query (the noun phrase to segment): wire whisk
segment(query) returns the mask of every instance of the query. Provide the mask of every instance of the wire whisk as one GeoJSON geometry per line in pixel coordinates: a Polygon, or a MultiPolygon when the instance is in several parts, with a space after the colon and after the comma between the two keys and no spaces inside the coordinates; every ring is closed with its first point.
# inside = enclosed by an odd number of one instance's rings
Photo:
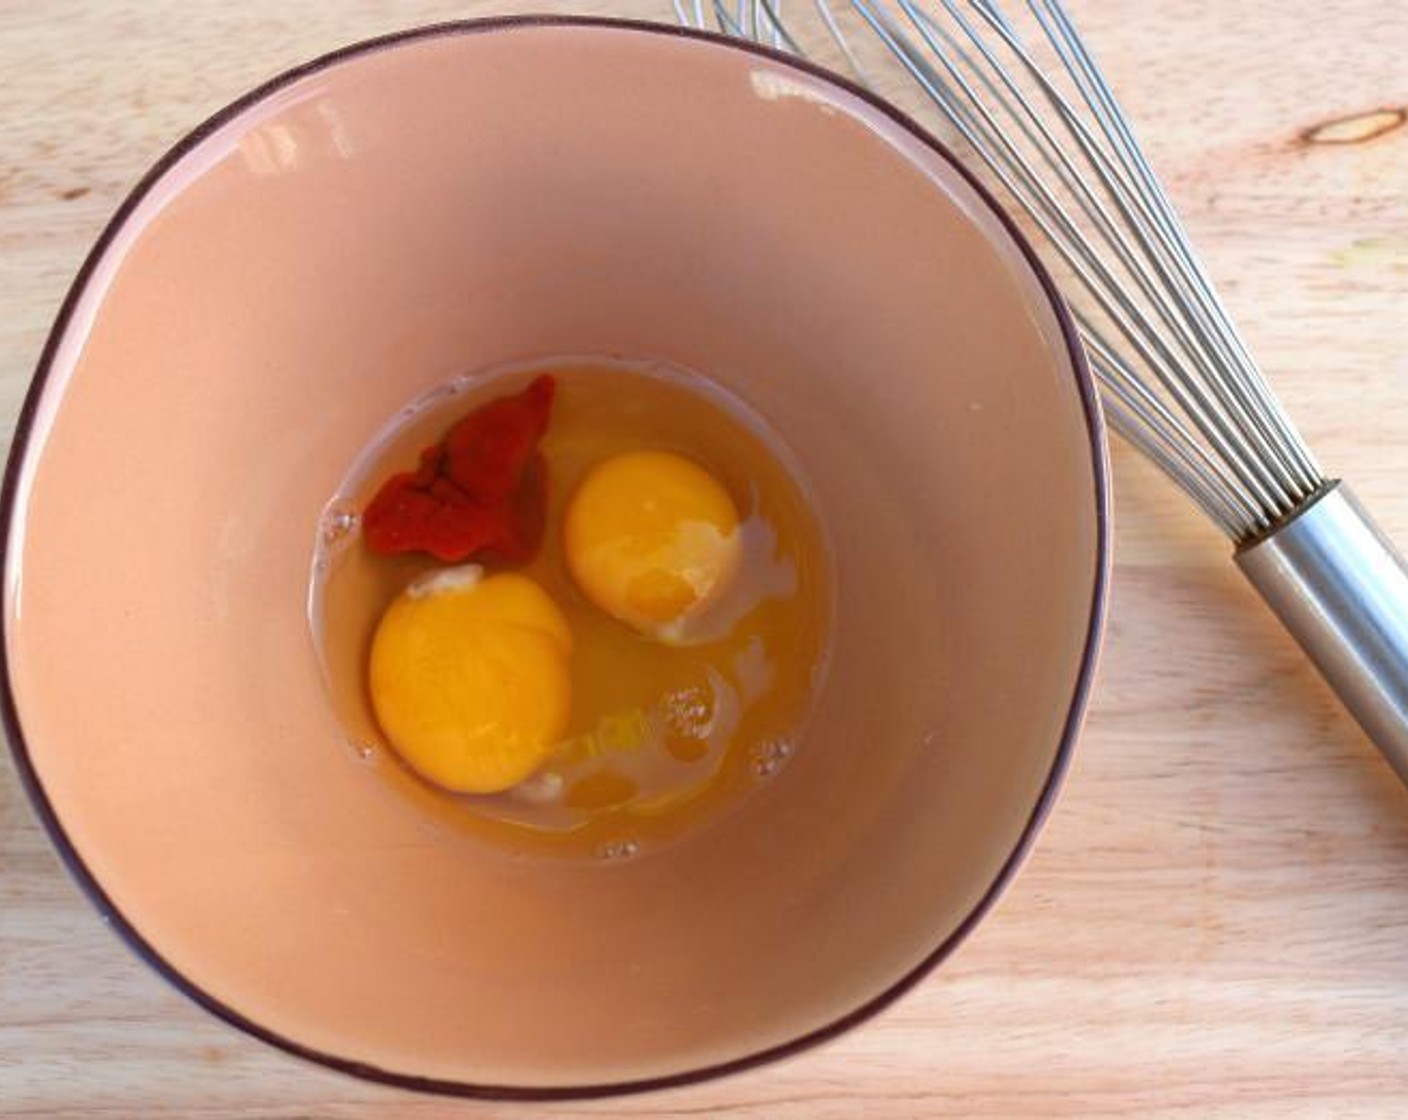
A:
{"type": "Polygon", "coordinates": [[[881,65],[907,73],[915,93],[959,136],[992,187],[1024,215],[1038,249],[1072,308],[1112,428],[1162,469],[1237,547],[1236,560],[1408,784],[1408,568],[1346,488],[1326,475],[1283,410],[1233,322],[1107,82],[1060,0],[925,0],[815,0],[803,18],[782,15],[781,0],[673,0],[681,24],[719,31],[795,54],[831,54],[865,85],[881,65]]]}

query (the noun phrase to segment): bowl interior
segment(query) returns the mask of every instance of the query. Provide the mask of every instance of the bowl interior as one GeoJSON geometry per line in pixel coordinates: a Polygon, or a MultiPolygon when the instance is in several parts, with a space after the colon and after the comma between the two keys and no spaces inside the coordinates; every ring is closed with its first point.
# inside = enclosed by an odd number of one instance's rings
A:
{"type": "Polygon", "coordinates": [[[63,319],[18,459],[7,549],[6,648],[25,764],[70,851],[135,934],[189,986],[260,1030],[319,1054],[400,1076],[541,1090],[671,1077],[750,1057],[829,1028],[904,980],[962,929],[1005,873],[1049,790],[1085,684],[1103,564],[1099,439],[1065,333],[1033,269],[993,211],[938,152],[872,104],[791,64],[715,42],[613,26],[515,24],[443,30],[353,52],[278,84],[185,145],[122,216],[63,319]],[[556,353],[666,359],[719,381],[763,415],[798,456],[833,542],[836,597],[833,660],[806,737],[784,774],[719,827],[650,857],[601,867],[512,860],[435,827],[357,766],[326,700],[305,626],[306,579],[317,515],[349,463],[398,407],[466,370],[556,353]]]}

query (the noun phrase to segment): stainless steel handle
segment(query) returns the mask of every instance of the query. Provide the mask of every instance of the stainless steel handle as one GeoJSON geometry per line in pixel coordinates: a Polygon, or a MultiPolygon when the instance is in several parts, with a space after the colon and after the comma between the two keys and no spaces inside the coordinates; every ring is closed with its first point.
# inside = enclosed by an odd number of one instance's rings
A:
{"type": "Polygon", "coordinates": [[[1298,514],[1267,537],[1240,550],[1235,557],[1239,567],[1292,634],[1404,782],[1408,785],[1408,566],[1345,485],[1337,482],[1298,514]]]}

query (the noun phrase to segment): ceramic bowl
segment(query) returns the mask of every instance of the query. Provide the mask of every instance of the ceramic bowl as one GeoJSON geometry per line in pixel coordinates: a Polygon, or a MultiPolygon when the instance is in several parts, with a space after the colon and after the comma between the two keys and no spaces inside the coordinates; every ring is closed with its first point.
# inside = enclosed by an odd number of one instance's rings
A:
{"type": "Polygon", "coordinates": [[[59,850],[111,924],[165,976],[217,1015],[285,1049],[367,1077],[469,1095],[569,1096],[674,1083],[756,1063],[832,1035],[885,1005],[947,955],[992,905],[1046,814],[1075,736],[1098,638],[1106,576],[1106,469],[1098,407],[1066,312],[1021,237],[949,154],[896,111],[811,66],[754,48],[645,25],[525,19],[436,26],[348,48],[269,82],[194,131],[145,177],[101,237],[61,310],[22,416],[4,488],[4,695],[18,767],[59,850]],[[717,826],[677,846],[611,866],[519,860],[437,829],[370,777],[346,744],[321,684],[304,610],[318,512],[362,447],[401,406],[463,372],[558,353],[666,360],[717,381],[763,416],[797,457],[832,542],[835,595],[831,668],[787,771],[717,826]]]}

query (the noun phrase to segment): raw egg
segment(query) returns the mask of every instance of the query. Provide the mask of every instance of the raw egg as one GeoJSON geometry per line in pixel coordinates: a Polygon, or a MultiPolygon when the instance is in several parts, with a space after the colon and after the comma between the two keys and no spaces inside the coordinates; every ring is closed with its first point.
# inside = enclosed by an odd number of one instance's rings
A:
{"type": "MultiPolygon", "coordinates": [[[[761,785],[779,780],[802,748],[804,725],[823,681],[831,630],[829,554],[805,479],[767,422],[712,382],[684,371],[580,361],[462,376],[412,407],[353,467],[329,504],[313,565],[312,623],[350,759],[387,783],[412,810],[513,854],[613,860],[632,858],[693,834],[725,816],[761,785]],[[507,399],[530,400],[544,373],[556,384],[536,456],[544,497],[541,540],[530,556],[492,548],[463,564],[424,550],[379,554],[358,519],[390,481],[408,477],[442,503],[462,506],[476,496],[449,489],[433,472],[454,474],[431,448],[443,448],[507,399]]],[[[479,457],[498,462],[497,441],[487,440],[479,457]]]]}
{"type": "Polygon", "coordinates": [[[601,610],[645,633],[670,638],[684,620],[708,608],[736,575],[741,555],[738,512],[727,490],[703,466],[681,455],[654,449],[617,454],[593,468],[578,486],[567,509],[562,537],[568,567],[582,592],[601,610]]]}
{"type": "Polygon", "coordinates": [[[370,654],[369,689],[378,722],[399,754],[420,774],[446,789],[464,793],[493,793],[515,786],[536,771],[570,722],[571,684],[568,663],[572,642],[569,624],[551,598],[533,580],[510,572],[486,577],[479,566],[469,565],[437,572],[413,582],[387,609],[376,631],[370,654]]]}

